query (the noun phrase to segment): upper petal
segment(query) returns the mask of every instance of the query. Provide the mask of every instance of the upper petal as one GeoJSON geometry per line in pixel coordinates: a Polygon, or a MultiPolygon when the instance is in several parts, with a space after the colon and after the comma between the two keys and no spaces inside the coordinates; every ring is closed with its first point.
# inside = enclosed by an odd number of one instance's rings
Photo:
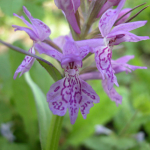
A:
{"type": "Polygon", "coordinates": [[[40,41],[42,41],[46,39],[48,36],[49,38],[49,36],[51,32],[48,26],[44,23],[38,19],[36,19],[32,17],[30,12],[29,12],[25,6],[23,6],[24,13],[25,13],[31,22],[32,24],[32,28],[31,26],[32,29],[37,35],[40,41]]]}
{"type": "Polygon", "coordinates": [[[105,12],[102,16],[99,23],[99,29],[103,37],[106,37],[110,31],[116,20],[119,14],[119,13],[121,10],[126,0],[121,0],[117,8],[115,9],[110,9],[105,12]]]}
{"type": "MultiPolygon", "coordinates": [[[[35,58],[34,58],[30,56],[25,56],[24,60],[22,62],[18,68],[17,69],[15,73],[13,78],[16,79],[17,76],[19,72],[21,72],[19,77],[26,72],[29,71],[32,66],[34,62],[35,58]]],[[[33,53],[31,54],[35,54],[35,51],[33,47],[31,48],[30,48],[28,52],[33,53]]]]}
{"type": "Polygon", "coordinates": [[[113,33],[117,32],[118,31],[130,31],[143,26],[148,22],[146,21],[135,21],[137,22],[133,22],[125,23],[115,26],[110,33],[110,34],[113,33]]]}
{"type": "Polygon", "coordinates": [[[42,43],[35,43],[34,46],[40,54],[44,53],[45,54],[56,59],[61,62],[61,61],[63,54],[57,51],[57,50],[45,43],[41,42],[42,43]]]}

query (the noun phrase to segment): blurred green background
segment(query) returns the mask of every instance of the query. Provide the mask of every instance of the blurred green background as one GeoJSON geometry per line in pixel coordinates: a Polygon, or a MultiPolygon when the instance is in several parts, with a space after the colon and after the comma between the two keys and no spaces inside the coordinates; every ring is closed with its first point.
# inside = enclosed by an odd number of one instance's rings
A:
{"type": "MultiPolygon", "coordinates": [[[[123,48],[115,50],[113,53],[113,59],[126,55],[135,55],[135,58],[128,63],[139,66],[147,66],[148,70],[137,70],[129,74],[121,73],[117,75],[118,82],[120,86],[116,88],[119,94],[123,95],[123,103],[117,107],[114,102],[111,101],[105,93],[101,85],[101,81],[97,80],[89,82],[100,97],[101,101],[92,108],[87,116],[86,120],[83,119],[80,113],[75,124],[71,126],[68,111],[64,118],[62,130],[59,145],[59,150],[150,150],[150,71],[150,42],[149,40],[136,43],[123,43],[123,48]],[[102,125],[111,130],[109,134],[102,133],[97,129],[98,125],[102,125]]],[[[13,81],[13,74],[24,58],[24,55],[11,50],[0,44],[0,126],[1,130],[0,137],[0,150],[34,150],[32,149],[40,150],[39,133],[36,108],[35,106],[34,97],[30,87],[27,82],[27,77],[23,76],[13,81]],[[3,136],[2,132],[8,127],[12,131],[7,134],[7,138],[3,136]],[[11,132],[14,136],[12,137],[11,132]]],[[[32,42],[25,32],[16,32],[15,33],[11,25],[24,25],[21,20],[13,16],[13,12],[19,15],[24,15],[23,13],[22,6],[26,6],[34,18],[38,18],[47,24],[50,28],[52,33],[50,37],[53,39],[61,35],[65,35],[69,33],[69,28],[65,19],[60,10],[54,5],[54,1],[48,0],[0,0],[0,39],[1,39],[26,50],[27,50],[32,46],[32,42]]],[[[30,71],[30,75],[33,81],[38,85],[42,92],[46,95],[50,87],[55,82],[48,74],[36,61],[30,71]]],[[[141,20],[148,20],[148,22],[145,26],[135,30],[134,33],[141,36],[150,36],[150,6],[140,14],[134,21],[141,20]]],[[[144,1],[140,0],[133,1],[127,0],[125,7],[129,7],[132,8],[144,2],[150,5],[150,1],[148,0],[144,1]]],[[[140,7],[131,14],[131,16],[138,12],[143,7],[140,7]]],[[[43,55],[44,58],[50,60],[53,64],[55,61],[43,55]]]]}

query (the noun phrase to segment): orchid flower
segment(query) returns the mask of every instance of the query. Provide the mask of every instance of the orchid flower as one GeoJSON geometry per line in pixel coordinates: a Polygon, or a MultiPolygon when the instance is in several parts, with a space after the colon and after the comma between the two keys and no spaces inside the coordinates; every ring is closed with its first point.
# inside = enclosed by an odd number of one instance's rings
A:
{"type": "Polygon", "coordinates": [[[77,22],[75,14],[78,9],[78,8],[80,5],[80,0],[54,0],[55,3],[58,8],[62,10],[66,17],[68,21],[76,33],[80,34],[80,29],[77,22]]]}
{"type": "MultiPolygon", "coordinates": [[[[33,45],[29,50],[28,52],[35,54],[35,46],[34,48],[35,43],[44,41],[47,37],[48,38],[51,32],[48,26],[38,19],[33,18],[30,13],[24,5],[23,8],[24,12],[29,19],[31,23],[31,25],[22,15],[21,17],[16,14],[13,15],[21,19],[29,28],[25,27],[17,26],[18,25],[13,25],[11,26],[15,28],[15,31],[19,30],[24,31],[28,34],[33,41],[33,45]]],[[[28,56],[27,55],[21,64],[17,69],[14,75],[14,78],[15,80],[19,72],[21,72],[20,76],[24,73],[28,71],[29,71],[29,70],[33,64],[35,59],[35,58],[28,56]]]]}
{"type": "Polygon", "coordinates": [[[115,9],[110,9],[105,12],[102,16],[99,23],[99,28],[103,38],[104,38],[105,45],[103,46],[96,47],[94,52],[95,54],[95,59],[97,67],[100,72],[102,76],[102,79],[105,80],[106,78],[107,82],[108,90],[112,90],[110,89],[112,88],[114,83],[118,86],[119,86],[117,82],[116,76],[114,75],[114,71],[112,67],[111,61],[112,55],[112,46],[120,44],[122,42],[136,42],[149,39],[149,37],[145,36],[136,36],[136,35],[129,32],[130,31],[145,25],[146,23],[146,21],[140,21],[128,23],[124,23],[114,27],[111,31],[111,29],[113,26],[118,17],[119,14],[125,2],[125,0],[121,0],[117,8],[115,9]]]}
{"type": "Polygon", "coordinates": [[[75,42],[67,37],[65,37],[65,44],[63,40],[62,41],[64,44],[63,49],[63,54],[55,50],[51,51],[49,51],[49,47],[50,46],[45,43],[36,43],[35,47],[39,50],[39,49],[44,52],[48,55],[56,59],[61,62],[61,67],[64,69],[65,73],[65,77],[62,79],[56,82],[51,86],[49,91],[47,95],[47,100],[49,104],[50,109],[55,115],[64,116],[68,107],[71,123],[72,124],[74,124],[76,120],[78,114],[79,108],[84,119],[86,119],[86,115],[88,114],[91,107],[94,106],[93,103],[98,103],[99,101],[99,97],[88,83],[87,83],[79,77],[79,70],[82,66],[82,59],[88,54],[86,48],[87,47],[78,47],[75,42]]]}

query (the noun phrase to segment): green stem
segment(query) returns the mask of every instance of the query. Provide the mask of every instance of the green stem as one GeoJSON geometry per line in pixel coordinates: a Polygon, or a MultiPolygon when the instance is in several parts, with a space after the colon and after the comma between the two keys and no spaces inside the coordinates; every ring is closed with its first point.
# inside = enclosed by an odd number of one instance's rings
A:
{"type": "Polygon", "coordinates": [[[53,115],[52,118],[51,123],[48,134],[46,146],[46,150],[57,150],[58,148],[59,141],[62,125],[63,117],[55,115],[53,115]]]}

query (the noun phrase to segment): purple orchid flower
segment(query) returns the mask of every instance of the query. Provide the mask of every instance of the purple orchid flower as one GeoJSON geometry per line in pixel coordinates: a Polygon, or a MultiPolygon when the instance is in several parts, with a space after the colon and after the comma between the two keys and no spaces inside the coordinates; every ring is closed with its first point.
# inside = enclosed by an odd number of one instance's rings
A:
{"type": "Polygon", "coordinates": [[[80,29],[77,22],[75,15],[76,11],[77,11],[79,6],[80,6],[80,0],[54,0],[55,3],[57,7],[63,11],[68,21],[76,33],[80,34],[80,29]]]}
{"type": "Polygon", "coordinates": [[[114,71],[112,67],[111,61],[112,55],[112,46],[120,44],[122,42],[136,42],[149,39],[149,37],[147,36],[136,36],[136,35],[129,32],[130,31],[145,25],[147,21],[140,21],[128,23],[124,23],[114,27],[111,31],[111,29],[113,26],[118,17],[119,14],[125,2],[125,0],[121,0],[117,8],[115,9],[110,9],[105,12],[102,16],[99,23],[99,28],[103,38],[104,38],[105,45],[103,46],[96,47],[94,52],[95,54],[95,59],[97,67],[101,74],[103,80],[107,79],[108,90],[112,90],[110,89],[112,88],[114,83],[118,86],[117,79],[115,75],[114,76],[114,71]]]}
{"type": "MultiPolygon", "coordinates": [[[[38,19],[33,18],[30,13],[26,8],[27,7],[23,6],[24,13],[26,14],[29,19],[31,23],[31,25],[22,15],[21,17],[16,14],[13,15],[21,19],[29,28],[25,27],[17,26],[18,25],[13,25],[11,26],[15,28],[15,31],[19,30],[24,31],[28,34],[33,41],[33,45],[29,50],[28,52],[35,54],[34,45],[36,44],[34,43],[41,42],[47,38],[48,38],[51,32],[48,26],[38,19]]],[[[17,69],[14,75],[14,78],[15,80],[19,72],[21,72],[20,76],[24,73],[28,71],[29,71],[29,70],[32,66],[34,62],[35,59],[32,57],[28,56],[27,55],[21,64],[17,69]]]]}
{"type": "Polygon", "coordinates": [[[65,77],[62,79],[56,82],[51,86],[49,91],[47,95],[47,100],[49,104],[50,109],[55,115],[64,116],[68,107],[71,123],[72,124],[74,124],[78,115],[79,107],[81,112],[84,119],[85,119],[87,114],[88,114],[91,107],[94,106],[93,103],[98,103],[99,101],[99,97],[89,84],[80,78],[79,74],[79,70],[82,66],[82,59],[88,54],[86,49],[85,47],[81,47],[79,48],[73,40],[68,38],[69,37],[65,37],[65,44],[63,40],[62,39],[63,49],[63,54],[55,50],[53,51],[48,52],[50,46],[45,43],[42,43],[42,45],[38,43],[35,44],[36,49],[40,49],[42,51],[46,54],[56,59],[61,62],[61,65],[65,72],[65,77]]]}
{"type": "MultiPolygon", "coordinates": [[[[122,72],[130,73],[131,72],[137,69],[147,69],[147,67],[134,66],[132,65],[127,64],[128,61],[134,58],[134,55],[126,55],[128,56],[124,56],[116,60],[111,60],[112,67],[114,71],[115,74],[122,72]]],[[[115,101],[116,105],[117,105],[122,103],[122,96],[118,94],[114,87],[112,87],[109,91],[107,84],[107,80],[105,79],[106,80],[102,80],[102,85],[104,90],[109,97],[112,101],[115,101]]],[[[98,79],[102,79],[102,75],[98,72],[90,72],[92,73],[87,73],[80,75],[80,78],[84,80],[98,79]]]]}

